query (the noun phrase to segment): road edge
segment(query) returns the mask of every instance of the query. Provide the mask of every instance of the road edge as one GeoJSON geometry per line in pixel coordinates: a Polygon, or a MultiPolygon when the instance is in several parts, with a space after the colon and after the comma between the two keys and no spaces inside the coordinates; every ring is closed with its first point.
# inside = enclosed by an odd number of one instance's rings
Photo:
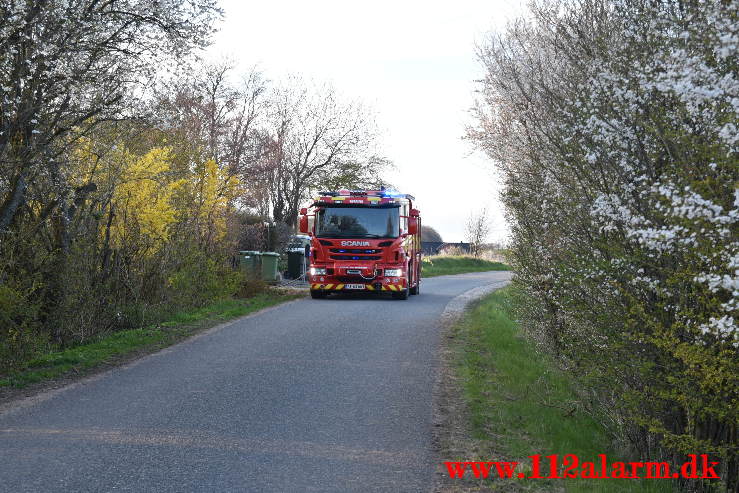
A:
{"type": "Polygon", "coordinates": [[[125,359],[119,363],[112,366],[102,366],[82,376],[68,376],[41,383],[39,387],[27,388],[27,395],[9,397],[6,401],[0,402],[0,417],[8,416],[51,399],[60,394],[73,389],[93,382],[103,378],[115,371],[130,369],[149,359],[165,354],[182,345],[190,344],[196,340],[244,320],[300,301],[305,298],[300,298],[282,302],[196,332],[173,344],[145,354],[135,354],[129,359],[125,359]]]}
{"type": "Polygon", "coordinates": [[[455,426],[452,418],[466,415],[466,406],[456,384],[457,380],[452,364],[452,351],[449,346],[452,338],[451,330],[454,325],[460,321],[469,305],[489,294],[508,285],[512,280],[502,280],[471,289],[457,296],[448,302],[440,317],[441,321],[441,328],[438,351],[438,368],[432,393],[432,422],[433,426],[432,441],[436,462],[431,492],[440,493],[445,485],[445,471],[442,467],[442,452],[450,450],[449,444],[464,439],[464,431],[455,426]]]}

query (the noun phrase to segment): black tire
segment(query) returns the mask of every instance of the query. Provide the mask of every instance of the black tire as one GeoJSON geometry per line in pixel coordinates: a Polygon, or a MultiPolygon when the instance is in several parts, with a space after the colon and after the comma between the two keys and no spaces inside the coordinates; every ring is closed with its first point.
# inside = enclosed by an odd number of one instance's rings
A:
{"type": "Polygon", "coordinates": [[[327,293],[323,291],[317,290],[310,290],[310,294],[312,299],[322,299],[326,297],[327,293]]]}
{"type": "Polygon", "coordinates": [[[409,289],[407,286],[403,291],[397,292],[393,292],[392,294],[393,298],[401,300],[407,300],[409,296],[409,289]]]}
{"type": "Polygon", "coordinates": [[[410,295],[418,295],[420,291],[420,279],[413,288],[412,286],[409,291],[410,293],[410,295]]]}
{"type": "MultiPolygon", "coordinates": [[[[415,286],[411,287],[410,290],[410,294],[413,295],[418,295],[420,291],[420,272],[417,274],[418,278],[413,280],[417,281],[416,282],[415,286]]],[[[417,275],[412,276],[415,278],[416,276],[417,275]]]]}

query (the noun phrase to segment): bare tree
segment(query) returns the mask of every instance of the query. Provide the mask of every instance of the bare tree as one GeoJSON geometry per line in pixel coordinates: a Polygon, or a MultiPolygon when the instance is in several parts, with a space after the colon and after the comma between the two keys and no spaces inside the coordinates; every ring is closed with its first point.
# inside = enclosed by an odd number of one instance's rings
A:
{"type": "Polygon", "coordinates": [[[159,116],[163,126],[180,134],[182,143],[191,146],[194,152],[204,153],[203,158],[215,160],[221,168],[225,167],[234,175],[247,173],[260,153],[260,135],[258,131],[268,105],[266,94],[267,84],[263,75],[254,68],[235,82],[231,63],[223,63],[206,65],[186,79],[175,84],[174,88],[159,95],[159,116]]]}
{"type": "Polygon", "coordinates": [[[259,159],[268,148],[262,134],[269,103],[267,96],[267,82],[262,74],[254,69],[239,78],[234,77],[232,66],[228,62],[206,65],[158,96],[158,114],[160,126],[167,131],[167,145],[176,147],[183,167],[188,168],[194,162],[204,162],[211,159],[230,177],[237,177],[241,183],[249,184],[234,201],[242,210],[257,209],[260,215],[267,216],[269,211],[258,206],[264,202],[264,194],[259,184],[264,160],[259,159]]]}
{"type": "Polygon", "coordinates": [[[476,258],[480,255],[482,247],[488,238],[490,231],[489,219],[487,209],[483,208],[477,212],[471,214],[467,221],[465,231],[465,238],[470,244],[471,252],[476,258]]]}
{"type": "Polygon", "coordinates": [[[308,84],[293,76],[286,85],[274,89],[265,137],[267,144],[262,167],[262,179],[268,194],[273,220],[291,225],[295,223],[300,203],[320,187],[327,183],[367,182],[377,178],[379,170],[387,166],[388,162],[373,155],[374,128],[366,110],[358,103],[342,101],[331,87],[308,84]]]}
{"type": "Polygon", "coordinates": [[[276,223],[294,224],[300,203],[314,191],[322,188],[377,187],[385,184],[379,177],[380,171],[393,165],[386,159],[373,153],[374,130],[366,110],[358,104],[342,102],[331,87],[308,84],[297,76],[270,88],[262,74],[253,70],[235,84],[228,62],[207,66],[185,81],[176,84],[173,93],[164,93],[160,99],[160,111],[163,127],[179,134],[178,145],[195,159],[215,159],[219,167],[240,178],[246,186],[239,202],[242,207],[266,218],[271,217],[276,223]]]}

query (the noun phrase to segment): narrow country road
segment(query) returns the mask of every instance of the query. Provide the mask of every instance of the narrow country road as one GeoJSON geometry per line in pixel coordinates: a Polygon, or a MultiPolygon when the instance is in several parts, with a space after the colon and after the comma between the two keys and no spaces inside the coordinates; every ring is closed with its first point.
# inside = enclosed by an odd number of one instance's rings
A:
{"type": "Polygon", "coordinates": [[[260,492],[361,491],[424,492],[431,488],[438,459],[432,449],[432,389],[438,365],[437,353],[441,314],[450,300],[470,289],[495,283],[502,286],[509,277],[508,272],[490,272],[425,279],[421,294],[405,300],[348,297],[297,301],[247,317],[135,362],[0,415],[0,491],[16,492],[127,491],[247,491],[260,492]]]}

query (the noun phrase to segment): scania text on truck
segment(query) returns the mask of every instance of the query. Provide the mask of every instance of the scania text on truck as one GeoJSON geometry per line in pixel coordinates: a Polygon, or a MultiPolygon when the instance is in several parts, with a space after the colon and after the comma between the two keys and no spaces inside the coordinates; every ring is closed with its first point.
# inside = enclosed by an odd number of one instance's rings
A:
{"type": "Polygon", "coordinates": [[[410,294],[418,294],[420,289],[421,269],[420,212],[413,207],[414,196],[384,190],[341,190],[334,192],[321,192],[311,206],[311,215],[306,207],[300,210],[300,231],[311,236],[309,275],[310,290],[312,298],[322,298],[331,293],[352,291],[357,292],[391,293],[394,298],[407,299],[410,294]]]}

